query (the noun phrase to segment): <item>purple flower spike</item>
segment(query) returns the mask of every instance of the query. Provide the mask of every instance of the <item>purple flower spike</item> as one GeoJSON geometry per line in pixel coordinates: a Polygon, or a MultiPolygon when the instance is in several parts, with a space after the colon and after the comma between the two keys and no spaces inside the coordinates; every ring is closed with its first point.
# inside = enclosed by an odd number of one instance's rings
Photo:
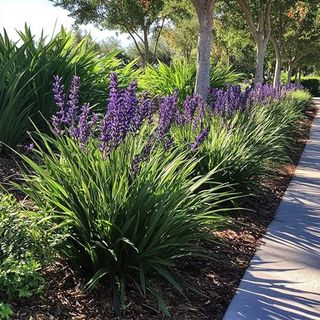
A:
{"type": "Polygon", "coordinates": [[[131,167],[131,175],[134,177],[136,177],[140,170],[140,164],[142,160],[141,156],[139,155],[135,155],[132,162],[131,167]]]}
{"type": "Polygon", "coordinates": [[[78,129],[78,141],[79,139],[81,145],[84,146],[88,143],[89,138],[91,134],[91,124],[89,121],[89,113],[90,111],[89,104],[84,104],[81,109],[82,111],[79,118],[78,129]]]}
{"type": "Polygon", "coordinates": [[[75,130],[78,114],[79,91],[80,87],[80,78],[76,76],[73,77],[71,86],[69,94],[69,99],[66,105],[65,100],[65,95],[63,92],[62,78],[58,76],[54,76],[53,91],[55,100],[58,110],[52,117],[51,119],[54,131],[59,135],[63,134],[67,128],[73,134],[75,134],[76,128],[75,130]]]}
{"type": "Polygon", "coordinates": [[[125,137],[129,128],[132,130],[132,121],[135,116],[137,112],[137,108],[138,102],[136,94],[137,87],[137,83],[136,81],[132,81],[127,88],[124,93],[123,104],[124,102],[124,111],[122,115],[123,117],[122,126],[123,136],[125,137]]]}
{"type": "MultiPolygon", "coordinates": [[[[137,85],[136,81],[131,82],[125,91],[119,90],[117,77],[115,73],[112,73],[110,80],[110,91],[108,103],[108,108],[101,125],[99,138],[100,142],[100,150],[107,154],[125,140],[128,133],[136,133],[140,128],[144,119],[149,113],[145,110],[139,110],[141,103],[137,97],[136,93],[137,89],[137,85]]],[[[149,109],[152,105],[149,101],[146,106],[144,104],[143,107],[149,109]]]]}
{"type": "Polygon", "coordinates": [[[117,74],[114,72],[112,72],[110,76],[109,92],[108,107],[108,112],[115,112],[117,108],[119,100],[119,94],[118,81],[117,74]]]}
{"type": "Polygon", "coordinates": [[[78,107],[79,101],[80,80],[80,77],[76,76],[73,76],[71,84],[71,86],[69,94],[69,99],[67,104],[68,108],[67,112],[66,113],[66,117],[63,123],[67,126],[72,126],[77,121],[78,111],[79,105],[78,107]]]}
{"type": "Polygon", "coordinates": [[[163,98],[160,104],[159,114],[159,118],[157,131],[158,137],[161,141],[163,139],[165,135],[169,132],[171,125],[177,118],[178,113],[179,115],[178,106],[178,101],[176,95],[176,94],[163,98]]]}
{"type": "Polygon", "coordinates": [[[26,146],[26,150],[29,152],[33,151],[35,146],[34,143],[31,143],[26,146]]]}
{"type": "Polygon", "coordinates": [[[146,91],[142,93],[142,96],[138,103],[134,117],[132,118],[131,127],[131,132],[135,134],[136,133],[138,132],[142,125],[145,120],[147,120],[150,126],[151,125],[152,125],[154,110],[155,112],[155,105],[153,101],[151,99],[148,93],[146,91]]]}
{"type": "Polygon", "coordinates": [[[194,150],[199,147],[200,144],[205,140],[209,133],[210,130],[211,129],[207,128],[205,129],[196,137],[195,142],[193,142],[190,146],[192,150],[194,150]]]}
{"type": "Polygon", "coordinates": [[[110,147],[109,147],[111,140],[111,123],[110,114],[107,112],[104,117],[102,121],[102,123],[99,129],[100,132],[99,139],[101,143],[100,142],[99,148],[102,153],[105,153],[106,151],[106,155],[108,155],[110,151],[110,147]]]}
{"type": "Polygon", "coordinates": [[[61,84],[62,80],[62,77],[56,76],[54,76],[53,88],[54,98],[58,111],[53,115],[51,119],[54,131],[57,133],[55,134],[61,135],[62,131],[62,127],[64,122],[65,114],[65,96],[63,92],[63,85],[61,84]]]}

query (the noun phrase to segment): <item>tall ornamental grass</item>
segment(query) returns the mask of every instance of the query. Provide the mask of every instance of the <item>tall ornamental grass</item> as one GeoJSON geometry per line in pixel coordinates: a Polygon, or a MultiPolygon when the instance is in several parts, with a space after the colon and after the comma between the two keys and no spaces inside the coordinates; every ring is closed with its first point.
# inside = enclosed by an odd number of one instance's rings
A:
{"type": "Polygon", "coordinates": [[[74,35],[62,29],[57,35],[50,39],[42,36],[37,40],[27,26],[24,31],[18,32],[20,38],[18,42],[11,41],[4,29],[0,37],[0,151],[6,151],[4,144],[14,148],[18,143],[22,143],[27,130],[32,129],[29,117],[36,123],[38,127],[47,128],[43,124],[43,117],[48,119],[55,110],[51,87],[53,75],[58,74],[64,76],[66,88],[70,87],[72,76],[76,74],[82,78],[82,91],[80,99],[85,99],[90,96],[92,105],[96,104],[97,108],[102,107],[100,103],[106,99],[108,91],[108,77],[111,71],[117,69],[120,75],[122,85],[127,86],[133,77],[137,77],[140,72],[133,69],[134,62],[124,67],[121,61],[116,58],[116,52],[103,56],[87,38],[78,41],[74,35]]]}
{"type": "MultiPolygon", "coordinates": [[[[256,190],[259,185],[260,179],[274,171],[274,165],[282,162],[286,159],[284,150],[287,140],[280,127],[274,127],[272,117],[266,115],[257,121],[254,115],[245,116],[237,113],[232,119],[225,120],[220,117],[216,117],[209,122],[207,129],[207,135],[203,142],[196,146],[196,151],[202,158],[197,167],[199,173],[209,172],[208,171],[220,164],[219,168],[214,177],[215,181],[231,183],[234,188],[245,193],[256,190]]],[[[173,133],[174,137],[179,138],[181,128],[176,127],[173,133]]],[[[181,130],[189,130],[187,127],[181,130]]],[[[196,137],[195,142],[200,138],[196,137]]]]}
{"type": "MultiPolygon", "coordinates": [[[[159,62],[156,67],[149,65],[145,68],[145,73],[139,77],[139,85],[144,89],[155,95],[163,96],[173,94],[174,90],[178,89],[180,100],[184,100],[188,95],[192,95],[194,90],[196,74],[196,65],[180,60],[178,60],[169,65],[159,62]]],[[[217,66],[212,66],[210,76],[210,87],[222,88],[229,84],[236,84],[241,78],[241,74],[233,71],[231,67],[225,67],[221,65],[215,65],[217,66]]]]}

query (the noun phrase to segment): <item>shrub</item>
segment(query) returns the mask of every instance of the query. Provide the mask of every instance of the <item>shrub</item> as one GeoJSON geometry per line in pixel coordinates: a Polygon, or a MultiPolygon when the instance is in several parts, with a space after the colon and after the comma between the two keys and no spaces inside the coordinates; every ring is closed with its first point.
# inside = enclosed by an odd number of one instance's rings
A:
{"type": "Polygon", "coordinates": [[[0,317],[9,318],[11,313],[9,304],[12,299],[19,297],[30,297],[31,295],[40,293],[44,280],[40,273],[41,263],[43,259],[41,252],[43,252],[42,247],[34,231],[35,229],[32,222],[27,216],[23,214],[23,208],[14,200],[13,196],[5,194],[0,194],[0,306],[0,317]]]}
{"type": "Polygon", "coordinates": [[[311,95],[316,96],[320,96],[320,77],[304,77],[301,79],[301,83],[303,87],[309,91],[311,95]]]}
{"type": "Polygon", "coordinates": [[[135,70],[133,62],[126,66],[116,57],[116,52],[103,57],[87,37],[77,43],[75,35],[68,33],[62,29],[56,36],[49,40],[44,37],[36,40],[27,26],[24,32],[19,32],[20,41],[15,43],[10,40],[5,30],[0,37],[0,151],[7,151],[1,143],[14,147],[19,143],[23,143],[26,131],[32,128],[29,116],[41,129],[48,129],[43,124],[43,116],[48,119],[55,110],[51,87],[53,76],[57,74],[63,75],[66,87],[70,86],[72,76],[76,74],[82,78],[82,93],[79,100],[85,99],[90,95],[92,105],[96,105],[97,110],[102,106],[98,104],[106,99],[108,91],[108,75],[114,69],[118,70],[121,85],[127,86],[130,81],[139,74],[139,70],[135,70]]]}
{"type": "Polygon", "coordinates": [[[13,311],[11,305],[7,303],[0,302],[0,319],[5,320],[9,320],[13,314],[13,311]]]}
{"type": "Polygon", "coordinates": [[[297,90],[290,92],[288,95],[288,99],[290,99],[293,104],[294,104],[296,109],[299,110],[303,111],[308,106],[309,106],[312,100],[312,96],[311,93],[306,90],[297,90]]]}

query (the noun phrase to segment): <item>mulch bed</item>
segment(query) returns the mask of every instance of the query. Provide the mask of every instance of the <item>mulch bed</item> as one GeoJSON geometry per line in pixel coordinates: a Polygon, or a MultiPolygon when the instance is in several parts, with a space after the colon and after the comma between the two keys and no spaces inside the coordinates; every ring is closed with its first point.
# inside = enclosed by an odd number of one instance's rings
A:
{"type": "MultiPolygon", "coordinates": [[[[307,119],[300,124],[303,129],[298,132],[293,144],[288,152],[292,163],[282,166],[277,170],[277,174],[263,181],[259,197],[246,200],[246,206],[253,211],[234,212],[231,217],[234,222],[230,228],[214,233],[221,239],[221,244],[205,243],[203,244],[210,253],[218,253],[221,258],[213,262],[205,262],[201,260],[187,260],[177,267],[178,274],[194,288],[201,290],[201,294],[197,293],[190,289],[185,291],[185,296],[181,296],[170,288],[163,287],[163,295],[168,305],[173,319],[178,320],[213,320],[222,318],[257,247],[268,226],[273,218],[278,205],[290,182],[309,135],[309,132],[316,110],[311,107],[306,111],[307,119]]],[[[64,262],[57,262],[43,271],[46,281],[45,288],[41,296],[14,302],[15,314],[14,319],[53,320],[57,319],[62,320],[72,319],[109,320],[119,319],[112,312],[112,296],[107,284],[89,293],[85,293],[81,290],[85,280],[73,273],[72,269],[64,262]]],[[[138,320],[143,319],[154,320],[165,319],[158,313],[157,302],[143,299],[129,287],[127,294],[127,307],[124,319],[131,320],[138,320]]],[[[0,159],[0,184],[8,175],[17,174],[17,169],[12,159],[0,159]]]]}

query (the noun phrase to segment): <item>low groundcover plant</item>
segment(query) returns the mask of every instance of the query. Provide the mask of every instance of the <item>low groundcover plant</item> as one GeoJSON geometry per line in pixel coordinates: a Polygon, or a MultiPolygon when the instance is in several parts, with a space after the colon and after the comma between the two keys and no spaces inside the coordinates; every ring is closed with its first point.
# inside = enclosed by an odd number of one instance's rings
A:
{"type": "Polygon", "coordinates": [[[35,294],[39,294],[43,288],[44,280],[40,272],[41,267],[44,260],[42,256],[42,243],[40,235],[36,230],[34,223],[25,213],[21,205],[11,195],[0,192],[0,319],[9,319],[13,312],[10,303],[15,299],[20,298],[27,298],[35,294]]]}

